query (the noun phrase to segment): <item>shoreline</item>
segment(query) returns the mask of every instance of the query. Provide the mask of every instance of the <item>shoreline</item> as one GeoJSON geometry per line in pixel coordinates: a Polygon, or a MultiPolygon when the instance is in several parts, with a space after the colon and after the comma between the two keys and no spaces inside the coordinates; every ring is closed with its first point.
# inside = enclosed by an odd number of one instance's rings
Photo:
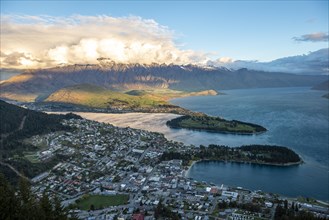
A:
{"type": "MultiPolygon", "coordinates": [[[[215,160],[213,161],[224,162],[228,162],[232,163],[234,162],[238,163],[251,164],[255,164],[263,166],[272,166],[287,167],[295,165],[299,165],[304,163],[306,162],[300,162],[292,164],[276,164],[258,163],[247,162],[237,161],[227,161],[219,160],[215,160]]],[[[205,160],[195,160],[197,161],[192,161],[192,163],[190,165],[186,166],[186,169],[184,169],[184,176],[187,178],[192,178],[188,176],[190,172],[192,167],[197,163],[203,161],[207,161],[205,160]]],[[[178,117],[180,115],[177,115],[169,113],[125,113],[128,114],[145,114],[145,115],[150,114],[159,115],[161,118],[162,116],[160,115],[173,115],[178,117]]],[[[96,113],[99,114],[103,114],[105,115],[110,113],[96,113]]],[[[89,113],[84,112],[86,114],[94,114],[90,112],[87,112],[89,113]]],[[[119,114],[115,114],[111,113],[114,115],[118,115],[119,114]]],[[[107,122],[110,123],[112,122],[107,122]]],[[[320,201],[322,201],[321,199],[320,201]]]]}
{"type": "Polygon", "coordinates": [[[193,160],[191,164],[186,167],[185,171],[185,175],[183,175],[187,178],[191,178],[188,175],[192,167],[196,164],[200,162],[213,162],[232,163],[236,163],[253,165],[268,166],[285,167],[294,166],[298,166],[305,163],[303,160],[302,160],[298,162],[292,162],[283,164],[275,163],[257,162],[238,161],[236,160],[224,160],[206,159],[202,159],[200,160],[193,160]]]}
{"type": "Polygon", "coordinates": [[[191,167],[195,164],[201,162],[215,162],[232,163],[236,163],[254,165],[259,165],[272,166],[283,167],[296,166],[306,163],[302,160],[298,162],[291,162],[282,164],[280,163],[276,163],[258,162],[246,161],[230,160],[226,160],[206,159],[202,159],[200,160],[196,160],[192,162],[187,171],[190,171],[191,167]]]}
{"type": "Polygon", "coordinates": [[[266,132],[267,132],[267,130],[265,131],[255,132],[251,133],[245,132],[246,133],[242,132],[237,132],[223,131],[219,131],[207,129],[199,129],[193,128],[177,127],[170,126],[166,125],[170,128],[173,129],[185,129],[195,131],[201,132],[216,133],[222,134],[239,135],[251,136],[254,135],[260,135],[266,132]]]}

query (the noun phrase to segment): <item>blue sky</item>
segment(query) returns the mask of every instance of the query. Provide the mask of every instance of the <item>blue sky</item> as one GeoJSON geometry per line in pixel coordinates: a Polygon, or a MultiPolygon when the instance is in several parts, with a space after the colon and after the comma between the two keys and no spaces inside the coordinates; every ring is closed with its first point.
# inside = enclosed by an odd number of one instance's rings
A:
{"type": "Polygon", "coordinates": [[[328,33],[328,1],[178,1],[61,1],[1,1],[1,15],[33,15],[38,16],[43,15],[67,17],[77,14],[87,16],[107,15],[113,17],[139,16],[144,19],[152,19],[159,24],[167,27],[174,32],[173,42],[180,48],[186,50],[192,50],[207,53],[210,58],[228,57],[237,60],[250,60],[269,61],[284,57],[304,54],[324,48],[328,48],[328,41],[315,42],[307,41],[297,41],[293,39],[309,34],[318,33],[328,33]]]}

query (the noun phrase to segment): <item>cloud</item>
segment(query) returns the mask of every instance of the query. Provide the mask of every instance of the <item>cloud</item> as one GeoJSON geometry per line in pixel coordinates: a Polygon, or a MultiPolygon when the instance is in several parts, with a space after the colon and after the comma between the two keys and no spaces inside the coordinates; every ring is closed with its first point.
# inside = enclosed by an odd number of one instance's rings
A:
{"type": "Polygon", "coordinates": [[[298,42],[327,42],[329,37],[328,33],[320,32],[316,32],[318,33],[315,33],[303,35],[299,37],[293,37],[292,39],[298,42]]]}
{"type": "Polygon", "coordinates": [[[156,21],[133,16],[117,18],[105,15],[101,16],[86,16],[76,15],[68,17],[3,15],[1,19],[1,62],[3,67],[20,68],[28,68],[49,67],[61,64],[90,63],[97,63],[97,58],[104,57],[109,58],[117,62],[130,63],[173,63],[178,64],[195,63],[193,64],[204,63],[207,59],[207,54],[190,50],[184,50],[178,47],[174,42],[174,32],[167,27],[160,25],[156,21]]]}
{"type": "Polygon", "coordinates": [[[247,61],[241,60],[234,61],[228,62],[224,62],[219,59],[211,63],[212,65],[219,66],[223,66],[227,68],[234,69],[246,68],[251,69],[265,71],[294,73],[299,74],[317,75],[318,74],[329,74],[329,48],[325,48],[317,51],[302,55],[287,57],[274,60],[270,62],[247,61]]]}

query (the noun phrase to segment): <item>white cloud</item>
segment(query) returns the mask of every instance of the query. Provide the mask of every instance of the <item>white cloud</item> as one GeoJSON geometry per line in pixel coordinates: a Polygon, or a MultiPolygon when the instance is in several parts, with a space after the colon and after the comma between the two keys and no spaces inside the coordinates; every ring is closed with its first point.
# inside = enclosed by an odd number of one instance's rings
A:
{"type": "Polygon", "coordinates": [[[293,41],[294,40],[298,42],[328,42],[329,37],[328,33],[320,32],[315,32],[317,33],[306,34],[299,37],[293,37],[293,41]]]}
{"type": "Polygon", "coordinates": [[[206,54],[189,50],[180,49],[174,42],[174,35],[173,31],[166,27],[159,24],[153,20],[145,19],[138,17],[124,17],[116,18],[108,16],[84,16],[78,15],[67,17],[5,15],[1,17],[1,61],[3,67],[25,68],[28,67],[49,67],[64,63],[68,64],[83,63],[97,63],[97,58],[102,57],[110,58],[116,62],[135,63],[173,63],[180,64],[193,63],[198,64],[207,61],[206,54]],[[9,60],[2,54],[11,55],[12,60],[9,60]]]}
{"type": "MultiPolygon", "coordinates": [[[[40,68],[51,67],[61,64],[75,64],[98,63],[97,58],[104,57],[118,62],[129,63],[156,63],[193,64],[223,66],[234,69],[245,68],[258,70],[314,74],[328,74],[328,48],[304,55],[283,58],[268,62],[234,60],[228,57],[222,57],[216,60],[211,60],[207,57],[215,54],[197,52],[192,50],[184,50],[174,43],[175,37],[174,32],[167,27],[160,25],[156,21],[133,16],[128,17],[94,16],[86,16],[76,15],[68,17],[5,15],[1,17],[1,49],[0,59],[2,68],[40,68]]],[[[295,40],[304,41],[320,41],[327,40],[328,34],[323,33],[307,34],[295,40]]]]}

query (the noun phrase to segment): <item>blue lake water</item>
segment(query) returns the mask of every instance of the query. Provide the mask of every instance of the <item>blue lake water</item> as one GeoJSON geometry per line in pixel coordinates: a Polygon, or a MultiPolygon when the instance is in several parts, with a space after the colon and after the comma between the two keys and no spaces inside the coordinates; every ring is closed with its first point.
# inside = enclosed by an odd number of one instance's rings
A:
{"type": "Polygon", "coordinates": [[[269,129],[265,134],[251,136],[219,134],[171,129],[165,133],[168,138],[190,144],[207,144],[212,143],[233,146],[255,143],[280,145],[290,147],[300,154],[305,162],[303,165],[291,167],[283,167],[215,162],[203,162],[197,163],[190,169],[189,176],[198,180],[212,182],[219,185],[221,184],[245,187],[251,189],[258,189],[295,197],[299,195],[329,201],[329,170],[328,166],[329,160],[329,100],[321,97],[325,92],[311,90],[307,88],[274,88],[268,89],[227,90],[225,95],[201,97],[193,97],[174,99],[172,103],[188,109],[226,118],[239,120],[259,124],[269,129]]]}

